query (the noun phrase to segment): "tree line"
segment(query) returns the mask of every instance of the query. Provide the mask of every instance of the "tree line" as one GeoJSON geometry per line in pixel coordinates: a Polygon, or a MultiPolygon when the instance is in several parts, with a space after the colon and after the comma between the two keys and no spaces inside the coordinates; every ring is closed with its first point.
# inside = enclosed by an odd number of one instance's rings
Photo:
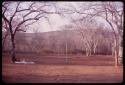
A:
{"type": "MultiPolygon", "coordinates": [[[[115,63],[116,67],[118,64],[118,60],[119,56],[122,56],[122,49],[123,49],[122,45],[123,39],[122,41],[123,33],[123,3],[121,2],[80,2],[77,4],[79,7],[74,6],[70,3],[67,2],[65,6],[61,6],[60,2],[22,2],[18,1],[16,2],[6,1],[2,3],[2,31],[4,32],[4,36],[2,36],[2,48],[4,48],[5,44],[6,40],[7,42],[7,37],[10,37],[11,49],[10,48],[11,52],[12,61],[15,62],[16,60],[15,52],[16,46],[15,38],[18,33],[21,32],[26,32],[26,28],[33,24],[33,23],[37,23],[40,19],[44,18],[48,20],[49,23],[48,15],[57,14],[64,18],[70,19],[71,22],[75,28],[78,28],[79,34],[80,32],[83,45],[80,47],[85,48],[87,57],[88,56],[91,55],[92,52],[95,53],[97,48],[98,48],[98,42],[100,42],[101,37],[101,35],[99,39],[93,39],[97,37],[91,36],[89,35],[93,35],[97,33],[95,32],[91,32],[94,30],[85,31],[87,32],[85,34],[83,30],[84,27],[88,29],[89,28],[94,27],[92,26],[91,25],[91,21],[92,23],[95,22],[99,18],[103,19],[108,27],[112,30],[113,34],[113,43],[112,47],[111,47],[114,52],[115,63]],[[78,14],[78,16],[73,16],[73,14],[78,14]]],[[[67,51],[66,51],[67,53],[69,49],[67,40],[69,40],[67,36],[68,36],[68,33],[65,31],[63,35],[64,39],[65,46],[64,46],[67,51]]],[[[52,47],[57,46],[54,44],[56,43],[52,44],[52,47]]],[[[105,43],[108,42],[108,39],[106,39],[105,43]]],[[[98,33],[101,33],[99,32],[101,31],[97,32],[98,33]]],[[[50,43],[52,42],[47,42],[50,43]]],[[[102,48],[103,49],[104,45],[102,48]]]]}

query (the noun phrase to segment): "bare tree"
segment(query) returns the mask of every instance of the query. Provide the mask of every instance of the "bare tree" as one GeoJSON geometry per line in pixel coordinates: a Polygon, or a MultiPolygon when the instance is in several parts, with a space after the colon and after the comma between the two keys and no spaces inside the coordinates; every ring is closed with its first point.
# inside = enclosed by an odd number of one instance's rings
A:
{"type": "Polygon", "coordinates": [[[7,27],[9,30],[11,38],[12,46],[11,54],[13,63],[15,60],[16,62],[15,53],[15,36],[18,30],[19,31],[26,31],[22,29],[22,25],[27,26],[32,24],[39,20],[41,17],[45,17],[45,14],[50,14],[54,13],[50,11],[46,11],[49,9],[44,9],[42,8],[47,7],[49,6],[45,3],[28,2],[27,2],[3,2],[2,5],[2,18],[5,23],[6,21],[7,27]],[[13,22],[17,21],[16,22],[16,23],[13,22]]]}
{"type": "Polygon", "coordinates": [[[81,35],[82,39],[81,39],[83,43],[84,48],[85,46],[86,52],[86,56],[90,56],[92,52],[92,44],[93,46],[92,35],[93,34],[92,30],[87,24],[91,22],[89,22],[86,24],[81,23],[84,21],[79,20],[75,20],[72,18],[73,23],[75,24],[77,29],[78,29],[78,31],[81,35]],[[87,28],[87,29],[86,30],[86,28],[87,28]]]}
{"type": "Polygon", "coordinates": [[[77,11],[75,12],[84,16],[81,18],[82,20],[88,17],[90,19],[92,19],[94,17],[98,18],[99,17],[103,18],[111,28],[113,32],[115,37],[114,41],[114,45],[112,46],[114,46],[115,56],[115,66],[119,65],[118,64],[118,60],[119,48],[123,48],[118,46],[120,46],[119,43],[121,43],[123,34],[123,3],[119,2],[96,2],[94,3],[82,4],[81,7],[83,10],[83,11],[76,9],[73,10],[77,11]],[[86,12],[87,11],[89,12],[86,12]]]}
{"type": "Polygon", "coordinates": [[[4,50],[4,45],[7,37],[9,33],[9,30],[7,28],[7,23],[3,21],[5,20],[2,19],[2,47],[4,50]]]}
{"type": "Polygon", "coordinates": [[[105,19],[107,22],[108,22],[112,29],[114,33],[115,38],[114,42],[114,45],[115,49],[114,47],[115,51],[114,49],[115,53],[115,63],[117,67],[118,64],[118,60],[119,52],[123,50],[120,50],[122,39],[122,37],[123,33],[122,35],[123,31],[123,8],[121,5],[122,8],[118,8],[120,7],[116,8],[115,4],[116,5],[115,3],[108,2],[104,4],[103,5],[103,6],[105,10],[105,16],[106,14],[105,19]],[[111,20],[109,16],[110,15],[112,16],[111,20]],[[116,27],[118,29],[115,29],[115,25],[116,27]]]}

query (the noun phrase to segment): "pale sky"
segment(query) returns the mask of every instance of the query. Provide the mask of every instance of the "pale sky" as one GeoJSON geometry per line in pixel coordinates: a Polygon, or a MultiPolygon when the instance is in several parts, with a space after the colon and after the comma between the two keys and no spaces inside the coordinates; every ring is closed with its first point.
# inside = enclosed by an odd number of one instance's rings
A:
{"type": "MultiPolygon", "coordinates": [[[[45,20],[44,18],[41,19],[38,21],[38,23],[34,23],[34,25],[30,26],[31,28],[35,28],[39,30],[39,32],[57,31],[56,30],[60,30],[60,27],[67,24],[70,24],[70,22],[69,19],[66,18],[63,18],[56,14],[49,15],[49,20],[50,20],[50,23],[51,25],[50,26],[47,20],[45,20]]],[[[72,3],[72,5],[76,7],[76,2],[70,2],[70,3],[72,3]]],[[[29,30],[27,30],[28,33],[32,33],[32,30],[29,29],[29,30]]],[[[61,4],[63,6],[63,4],[65,4],[66,2],[61,2],[62,4],[61,4]]],[[[69,3],[69,2],[68,2],[69,3]]]]}
{"type": "MultiPolygon", "coordinates": [[[[50,20],[50,24],[49,25],[48,21],[43,18],[42,18],[37,22],[39,23],[35,23],[31,26],[29,27],[36,28],[40,31],[38,32],[46,32],[51,31],[55,31],[60,29],[60,26],[62,26],[66,24],[70,23],[68,19],[62,18],[58,15],[56,14],[52,14],[54,15],[50,15],[49,20],[50,20]]],[[[32,31],[33,30],[28,29],[30,30],[28,30],[26,31],[31,33],[32,31]]]]}
{"type": "MultiPolygon", "coordinates": [[[[49,20],[50,18],[51,27],[46,20],[42,18],[39,22],[40,23],[35,23],[37,24],[31,27],[35,28],[34,27],[40,30],[38,31],[40,32],[46,32],[51,31],[55,31],[60,29],[60,26],[67,25],[65,24],[70,24],[70,22],[68,18],[69,17],[63,18],[62,18],[58,15],[57,14],[53,14],[52,16],[51,14],[49,20]]],[[[87,3],[84,5],[89,5],[89,3],[83,2],[58,2],[60,7],[61,5],[63,7],[65,5],[69,5],[67,4],[72,5],[76,8],[80,7],[79,6],[79,4],[83,3],[87,3]]],[[[109,24],[107,24],[107,22],[103,19],[99,17],[97,18],[98,24],[100,23],[104,23],[104,28],[107,27],[105,28],[109,28],[109,24]]],[[[80,16],[78,14],[74,14],[75,17],[76,16],[80,16]]],[[[33,32],[31,30],[27,30],[27,32],[33,32]]],[[[73,16],[74,15],[69,15],[69,16],[73,16]]]]}
{"type": "MultiPolygon", "coordinates": [[[[60,30],[60,28],[61,26],[70,24],[70,22],[69,17],[72,16],[74,19],[76,15],[78,17],[79,17],[81,16],[77,14],[71,15],[69,15],[65,17],[65,18],[60,16],[56,14],[51,14],[50,16],[49,14],[50,26],[48,22],[48,21],[43,18],[41,18],[38,22],[33,24],[30,26],[29,27],[27,30],[28,33],[32,33],[34,31],[31,29],[38,29],[39,32],[44,32],[53,31],[60,30]]],[[[89,5],[89,3],[85,2],[56,2],[57,4],[58,9],[60,6],[60,8],[63,7],[67,7],[69,5],[74,6],[72,7],[78,8],[79,7],[81,3],[85,3],[85,5],[89,5]]],[[[100,18],[97,18],[97,20],[100,24],[100,21],[102,23],[107,23],[105,21],[100,18]]],[[[82,11],[84,8],[80,9],[78,9],[82,11]]],[[[105,26],[109,26],[106,24],[105,24],[105,26]]],[[[22,6],[25,7],[27,6],[22,6]]]]}

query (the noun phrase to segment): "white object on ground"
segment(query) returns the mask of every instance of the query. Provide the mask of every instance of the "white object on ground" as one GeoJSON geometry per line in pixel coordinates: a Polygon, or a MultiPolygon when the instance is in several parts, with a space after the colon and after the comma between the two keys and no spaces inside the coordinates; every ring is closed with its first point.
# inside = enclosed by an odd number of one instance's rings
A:
{"type": "Polygon", "coordinates": [[[15,63],[20,64],[34,64],[34,62],[30,62],[22,61],[15,61],[15,63]]]}

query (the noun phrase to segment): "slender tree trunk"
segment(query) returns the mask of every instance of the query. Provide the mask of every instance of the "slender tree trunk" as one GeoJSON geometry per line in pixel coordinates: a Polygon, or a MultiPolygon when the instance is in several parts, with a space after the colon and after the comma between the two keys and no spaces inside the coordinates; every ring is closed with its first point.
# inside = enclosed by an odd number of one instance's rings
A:
{"type": "Polygon", "coordinates": [[[91,47],[92,46],[88,45],[88,51],[87,56],[91,56],[91,47]]]}
{"type": "Polygon", "coordinates": [[[119,47],[119,55],[118,53],[119,57],[119,63],[122,64],[123,63],[122,58],[123,60],[123,54],[122,56],[123,52],[123,49],[120,45],[119,47]]]}
{"type": "Polygon", "coordinates": [[[14,36],[15,35],[11,34],[11,38],[12,48],[11,52],[12,62],[14,63],[16,61],[15,54],[15,47],[14,36]]]}
{"type": "Polygon", "coordinates": [[[90,51],[88,43],[86,43],[86,56],[89,56],[90,55],[90,51]]]}
{"type": "Polygon", "coordinates": [[[112,56],[116,55],[113,53],[115,53],[115,49],[113,43],[112,46],[112,56]]]}
{"type": "Polygon", "coordinates": [[[123,46],[122,48],[123,44],[122,46],[123,42],[122,44],[122,39],[119,35],[119,41],[118,48],[119,46],[118,51],[118,61],[121,65],[123,62],[122,63],[123,56],[123,54],[122,56],[123,52],[123,46]]]}
{"type": "Polygon", "coordinates": [[[86,52],[86,56],[89,56],[89,49],[87,47],[86,52]]]}
{"type": "Polygon", "coordinates": [[[118,64],[118,46],[117,37],[115,40],[115,65],[117,68],[118,64]]]}
{"type": "Polygon", "coordinates": [[[94,44],[93,53],[96,54],[96,52],[97,44],[94,44]]]}
{"type": "Polygon", "coordinates": [[[89,56],[91,56],[92,50],[91,51],[92,48],[90,46],[89,51],[89,56]]]}
{"type": "Polygon", "coordinates": [[[118,36],[117,45],[117,62],[119,65],[122,59],[120,59],[122,56],[122,49],[120,45],[121,45],[121,41],[119,37],[118,36]]]}

